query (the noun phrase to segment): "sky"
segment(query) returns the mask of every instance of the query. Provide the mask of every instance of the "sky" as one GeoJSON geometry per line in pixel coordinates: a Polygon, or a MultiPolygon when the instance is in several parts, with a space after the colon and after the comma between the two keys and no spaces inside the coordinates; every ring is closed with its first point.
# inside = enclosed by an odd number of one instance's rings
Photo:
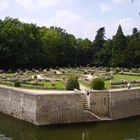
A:
{"type": "Polygon", "coordinates": [[[140,31],[140,14],[139,16],[140,8],[140,0],[135,0],[132,4],[132,0],[0,0],[0,19],[4,19],[6,17],[18,18],[20,20],[24,22],[37,24],[39,26],[47,26],[45,27],[53,26],[57,26],[62,28],[66,30],[67,32],[76,36],[76,38],[88,38],[93,41],[96,34],[96,31],[101,27],[105,27],[105,32],[106,32],[105,36],[108,38],[112,38],[113,35],[115,35],[119,24],[121,24],[123,31],[125,35],[131,34],[134,27],[137,27],[140,31]]]}

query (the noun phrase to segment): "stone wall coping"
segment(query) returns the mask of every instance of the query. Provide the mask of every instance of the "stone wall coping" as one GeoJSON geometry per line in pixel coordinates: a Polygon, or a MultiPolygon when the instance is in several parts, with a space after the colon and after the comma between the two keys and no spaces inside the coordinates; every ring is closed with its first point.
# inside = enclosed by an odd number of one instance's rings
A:
{"type": "Polygon", "coordinates": [[[78,94],[76,92],[72,91],[64,91],[50,90],[36,90],[28,89],[24,89],[13,87],[6,86],[2,85],[0,85],[0,89],[6,89],[19,92],[19,93],[23,94],[38,95],[51,95],[49,94],[53,95],[51,94],[56,95],[63,95],[66,94],[64,95],[69,94],[67,95],[74,94],[78,94]]]}
{"type": "MultiPolygon", "coordinates": [[[[66,91],[50,90],[38,90],[32,89],[34,90],[30,89],[24,89],[20,88],[12,87],[1,85],[0,84],[0,89],[8,89],[14,91],[16,91],[22,94],[38,95],[67,95],[74,94],[72,95],[76,94],[75,95],[79,94],[83,94],[83,91],[82,90],[66,91]]],[[[94,93],[92,94],[97,93],[109,93],[126,91],[131,90],[129,91],[134,90],[140,90],[140,87],[136,87],[138,88],[133,88],[129,89],[125,88],[121,89],[117,89],[101,90],[90,90],[86,91],[92,93],[90,94],[94,93]]]]}
{"type": "Polygon", "coordinates": [[[130,89],[124,88],[115,89],[101,90],[88,90],[88,92],[92,93],[90,94],[95,93],[105,93],[118,92],[126,91],[130,90],[128,91],[135,90],[140,90],[140,87],[134,87],[130,89]]]}

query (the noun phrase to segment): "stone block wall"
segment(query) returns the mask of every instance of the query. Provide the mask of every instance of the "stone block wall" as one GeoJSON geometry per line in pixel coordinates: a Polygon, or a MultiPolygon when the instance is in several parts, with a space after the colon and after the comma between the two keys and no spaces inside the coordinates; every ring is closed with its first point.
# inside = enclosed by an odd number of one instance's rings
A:
{"type": "Polygon", "coordinates": [[[109,109],[108,111],[109,104],[108,91],[90,91],[90,108],[93,113],[94,113],[98,116],[103,117],[107,117],[109,114],[109,109]]]}
{"type": "Polygon", "coordinates": [[[140,88],[132,89],[128,90],[124,89],[104,91],[89,91],[90,95],[90,111],[85,111],[83,104],[85,96],[81,91],[75,92],[77,91],[47,91],[33,90],[21,89],[10,87],[4,86],[0,86],[0,112],[7,114],[16,118],[30,122],[37,125],[60,124],[65,123],[75,123],[84,122],[99,121],[95,115],[102,118],[109,117],[113,120],[123,118],[129,117],[137,115],[140,115],[140,88]]]}
{"type": "Polygon", "coordinates": [[[121,90],[111,91],[110,100],[110,115],[112,119],[117,119],[124,118],[132,116],[140,115],[140,89],[133,89],[127,90],[127,89],[125,90],[121,90]]]}
{"type": "Polygon", "coordinates": [[[83,122],[96,121],[97,119],[89,113],[84,111],[83,106],[83,95],[81,92],[77,93],[73,91],[49,91],[31,90],[14,88],[12,87],[0,86],[0,112],[7,114],[16,118],[30,122],[36,125],[58,124],[65,123],[74,123],[83,122]]]}
{"type": "Polygon", "coordinates": [[[20,119],[33,123],[36,121],[36,96],[27,93],[22,91],[23,90],[8,87],[2,86],[4,87],[0,87],[0,112],[5,113],[3,114],[7,114],[16,118],[20,119]]]}
{"type": "Polygon", "coordinates": [[[63,94],[57,94],[41,95],[37,95],[37,115],[36,122],[37,125],[52,124],[72,123],[85,122],[91,121],[95,121],[97,119],[88,113],[83,110],[83,98],[82,94],[72,93],[65,93],[63,94]]]}

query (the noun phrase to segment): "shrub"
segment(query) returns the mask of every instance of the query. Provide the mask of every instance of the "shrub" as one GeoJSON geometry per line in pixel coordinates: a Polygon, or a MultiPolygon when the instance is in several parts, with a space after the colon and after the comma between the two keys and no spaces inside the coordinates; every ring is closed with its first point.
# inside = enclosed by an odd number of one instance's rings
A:
{"type": "Polygon", "coordinates": [[[136,69],[134,69],[133,68],[132,73],[139,73],[140,71],[136,69]]]}
{"type": "Polygon", "coordinates": [[[16,87],[20,87],[20,82],[19,81],[15,81],[14,86],[16,87]]]}
{"type": "Polygon", "coordinates": [[[104,84],[105,86],[103,79],[99,78],[96,78],[92,80],[91,83],[91,88],[96,90],[100,90],[104,89],[104,84]]]}
{"type": "Polygon", "coordinates": [[[34,74],[33,79],[37,79],[37,75],[35,75],[34,74]]]}
{"type": "Polygon", "coordinates": [[[52,81],[51,84],[52,86],[56,86],[56,82],[54,81],[52,81]]]}
{"type": "Polygon", "coordinates": [[[79,85],[78,78],[76,77],[69,77],[66,84],[66,90],[70,90],[79,89],[79,85]]]}
{"type": "Polygon", "coordinates": [[[106,72],[109,72],[110,70],[110,68],[108,67],[106,67],[106,72]]]}
{"type": "Polygon", "coordinates": [[[86,70],[84,70],[84,74],[88,74],[88,71],[86,70]]]}

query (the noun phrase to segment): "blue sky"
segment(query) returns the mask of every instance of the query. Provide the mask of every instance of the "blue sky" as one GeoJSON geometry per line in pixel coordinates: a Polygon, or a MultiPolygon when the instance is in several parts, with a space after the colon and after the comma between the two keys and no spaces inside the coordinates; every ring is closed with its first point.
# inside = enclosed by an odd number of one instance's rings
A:
{"type": "Polygon", "coordinates": [[[106,36],[107,38],[111,38],[116,32],[118,25],[121,24],[125,35],[130,34],[131,34],[133,27],[138,27],[136,28],[140,29],[140,18],[139,14],[140,10],[140,0],[136,0],[132,3],[131,4],[131,0],[0,0],[0,18],[3,19],[7,16],[20,19],[22,21],[31,23],[31,22],[36,24],[40,26],[44,26],[48,27],[53,25],[54,26],[58,26],[64,29],[69,33],[74,34],[77,38],[79,37],[84,38],[88,38],[91,40],[93,40],[96,34],[96,31],[101,27],[105,27],[106,32],[106,36]]]}

